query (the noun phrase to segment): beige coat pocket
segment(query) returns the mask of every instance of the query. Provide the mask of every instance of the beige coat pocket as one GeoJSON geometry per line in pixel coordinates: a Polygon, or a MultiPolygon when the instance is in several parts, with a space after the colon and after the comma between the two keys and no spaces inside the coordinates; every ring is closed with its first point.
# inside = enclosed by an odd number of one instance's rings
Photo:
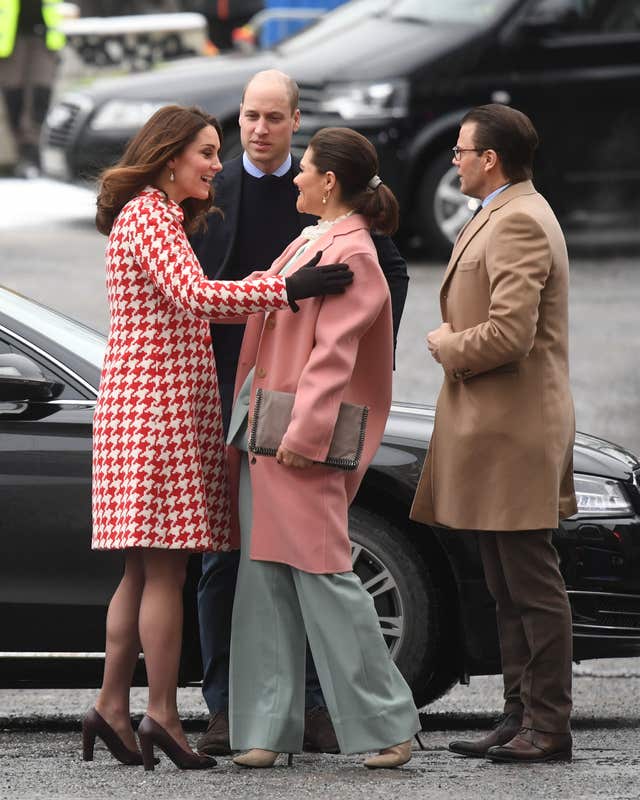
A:
{"type": "Polygon", "coordinates": [[[478,270],[480,265],[480,260],[474,259],[476,260],[462,260],[458,263],[457,267],[457,271],[461,272],[465,272],[474,271],[478,270]]]}

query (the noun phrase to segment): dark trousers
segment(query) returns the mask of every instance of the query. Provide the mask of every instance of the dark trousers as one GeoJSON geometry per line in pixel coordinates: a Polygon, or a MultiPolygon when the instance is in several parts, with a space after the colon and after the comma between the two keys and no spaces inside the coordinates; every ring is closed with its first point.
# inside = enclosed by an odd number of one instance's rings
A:
{"type": "Polygon", "coordinates": [[[504,681],[505,713],[523,708],[523,726],[546,732],[563,733],[570,731],[572,667],[572,636],[571,613],[565,585],[559,569],[558,556],[553,544],[551,530],[509,532],[483,532],[478,535],[481,556],[488,587],[495,601],[504,681]]]}
{"type": "MultiPolygon", "coordinates": [[[[210,713],[221,711],[227,712],[229,699],[229,670],[232,612],[240,555],[237,551],[205,553],[202,559],[202,573],[198,587],[198,608],[200,639],[203,667],[203,695],[210,713]]],[[[326,705],[320,686],[318,675],[309,648],[307,644],[305,706],[309,708],[326,705]]],[[[224,431],[228,431],[233,393],[233,384],[221,382],[219,388],[221,397],[224,431]]]]}

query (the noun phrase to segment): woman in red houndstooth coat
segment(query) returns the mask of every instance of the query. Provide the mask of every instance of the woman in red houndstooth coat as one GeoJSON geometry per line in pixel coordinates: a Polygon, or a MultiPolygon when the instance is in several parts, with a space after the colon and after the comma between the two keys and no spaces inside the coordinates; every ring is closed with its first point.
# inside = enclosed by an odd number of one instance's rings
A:
{"type": "Polygon", "coordinates": [[[129,145],[120,163],[103,174],[98,203],[97,228],[109,236],[106,257],[110,328],[94,422],[93,505],[93,548],[125,550],[125,572],[108,608],[105,674],[99,697],[83,721],[83,758],[91,760],[96,736],[100,737],[120,762],[153,768],[153,744],[159,745],[180,768],[207,768],[216,762],[193,753],[183,733],[175,703],[182,631],[182,590],[190,552],[229,548],[230,526],[223,437],[216,375],[211,346],[209,320],[237,319],[254,312],[279,309],[300,298],[342,290],[351,276],[341,264],[325,270],[311,262],[301,283],[279,277],[263,278],[257,273],[242,282],[207,281],[186,237],[201,224],[212,203],[211,180],[221,168],[219,154],[221,131],[216,120],[198,109],[168,106],[155,113],[129,145]],[[141,645],[144,652],[149,686],[148,710],[139,730],[142,753],[138,750],[129,715],[129,687],[141,645]]]}

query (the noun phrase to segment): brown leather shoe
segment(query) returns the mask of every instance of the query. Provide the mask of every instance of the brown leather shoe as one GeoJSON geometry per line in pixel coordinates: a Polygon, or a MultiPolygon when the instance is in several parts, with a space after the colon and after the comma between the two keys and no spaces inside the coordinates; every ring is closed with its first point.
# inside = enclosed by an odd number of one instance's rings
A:
{"type": "Polygon", "coordinates": [[[199,753],[209,755],[228,755],[231,753],[230,744],[228,714],[223,711],[218,711],[210,715],[206,731],[198,740],[196,744],[196,748],[199,753]]]}
{"type": "Polygon", "coordinates": [[[529,728],[524,728],[505,745],[491,747],[487,752],[486,758],[498,762],[536,763],[551,761],[572,761],[572,739],[571,734],[546,733],[529,728]]]}
{"type": "Polygon", "coordinates": [[[493,730],[485,737],[470,741],[460,740],[449,743],[449,750],[455,753],[469,757],[480,758],[485,757],[489,748],[506,744],[518,733],[522,725],[522,712],[512,712],[502,716],[498,721],[493,730]]]}
{"type": "Polygon", "coordinates": [[[317,706],[313,708],[306,710],[305,715],[303,750],[311,752],[321,752],[335,754],[340,752],[334,728],[327,710],[325,707],[317,706]]]}

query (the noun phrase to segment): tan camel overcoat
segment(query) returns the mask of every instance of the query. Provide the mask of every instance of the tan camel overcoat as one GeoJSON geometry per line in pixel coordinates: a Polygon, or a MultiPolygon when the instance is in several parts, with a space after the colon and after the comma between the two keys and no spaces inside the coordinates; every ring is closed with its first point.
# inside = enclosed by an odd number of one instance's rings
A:
{"type": "Polygon", "coordinates": [[[551,208],[529,180],[507,187],[471,220],[458,237],[440,289],[441,317],[455,332],[441,340],[440,355],[445,376],[438,400],[433,434],[411,512],[411,519],[458,529],[508,531],[556,528],[558,521],[576,512],[572,462],[575,423],[568,368],[568,258],[563,234],[551,208]]]}

